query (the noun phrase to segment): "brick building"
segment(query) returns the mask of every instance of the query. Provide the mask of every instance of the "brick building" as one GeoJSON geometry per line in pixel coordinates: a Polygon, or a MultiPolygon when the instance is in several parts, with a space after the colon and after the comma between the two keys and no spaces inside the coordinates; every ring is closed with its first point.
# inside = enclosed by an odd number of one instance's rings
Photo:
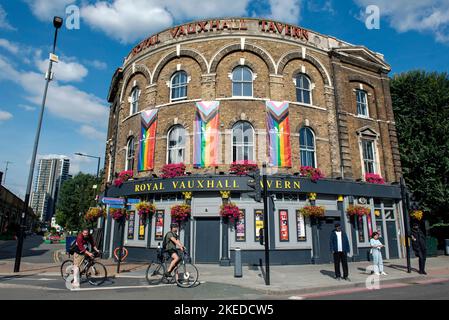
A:
{"type": "MultiPolygon", "coordinates": [[[[387,247],[386,258],[403,257],[401,242],[402,229],[400,191],[397,184],[401,175],[401,170],[388,78],[390,67],[380,53],[302,28],[270,20],[233,18],[233,19],[197,21],[165,30],[144,40],[133,49],[113,76],[108,96],[110,112],[105,161],[107,196],[132,198],[129,209],[135,211],[134,202],[145,199],[155,203],[165,233],[170,223],[170,206],[187,201],[192,205],[191,217],[183,226],[181,235],[196,262],[232,262],[235,248],[240,246],[244,263],[257,263],[264,252],[257,239],[263,205],[249,196],[248,178],[230,174],[230,167],[233,162],[247,161],[256,163],[261,169],[263,163],[268,163],[269,190],[273,200],[269,212],[270,245],[274,263],[325,263],[331,260],[328,250],[329,234],[337,220],[342,224],[350,239],[352,260],[367,259],[369,236],[373,230],[380,230],[387,247]],[[238,232],[234,224],[220,218],[220,205],[229,201],[235,203],[242,211],[238,232]],[[216,134],[202,146],[207,151],[205,164],[198,159],[202,149],[197,134],[209,137],[206,115],[217,113],[216,134]],[[142,166],[144,145],[149,133],[144,134],[143,123],[154,116],[151,150],[153,157],[149,166],[142,166]],[[185,163],[187,176],[168,179],[160,178],[164,164],[185,163]],[[298,209],[310,204],[326,207],[325,217],[318,219],[303,218],[298,209]],[[299,174],[302,166],[318,167],[326,178],[313,183],[299,174]],[[371,209],[371,214],[361,217],[351,218],[345,213],[348,205],[362,205],[371,209]],[[117,188],[112,184],[115,174],[124,170],[133,170],[134,179],[117,188]],[[365,182],[367,174],[377,174],[386,181],[382,185],[365,182]],[[269,131],[270,111],[277,129],[269,131]],[[204,131],[198,130],[198,121],[205,123],[204,131]]],[[[125,226],[125,243],[135,257],[147,258],[153,255],[160,238],[156,217],[143,221],[136,215],[125,226]]],[[[105,250],[110,252],[120,239],[118,225],[108,217],[105,234],[105,250]]]]}

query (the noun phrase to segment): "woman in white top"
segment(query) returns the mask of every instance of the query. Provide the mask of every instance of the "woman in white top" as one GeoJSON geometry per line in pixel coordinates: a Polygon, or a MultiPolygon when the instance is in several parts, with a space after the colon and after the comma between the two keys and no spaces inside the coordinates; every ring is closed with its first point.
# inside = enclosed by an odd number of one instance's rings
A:
{"type": "Polygon", "coordinates": [[[370,241],[371,248],[371,252],[373,259],[374,273],[377,275],[386,275],[388,274],[383,271],[383,262],[381,248],[385,246],[380,242],[379,237],[379,233],[377,232],[373,232],[372,237],[370,241]]]}

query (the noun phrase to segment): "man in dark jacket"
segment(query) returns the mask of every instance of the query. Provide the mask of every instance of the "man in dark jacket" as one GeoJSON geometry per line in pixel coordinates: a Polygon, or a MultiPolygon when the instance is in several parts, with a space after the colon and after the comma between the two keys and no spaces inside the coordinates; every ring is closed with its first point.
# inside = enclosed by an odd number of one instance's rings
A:
{"type": "Polygon", "coordinates": [[[416,256],[418,257],[419,261],[419,273],[424,275],[428,274],[425,272],[426,252],[426,238],[424,234],[417,223],[416,222],[413,226],[411,234],[412,246],[416,256]]]}
{"type": "Polygon", "coordinates": [[[333,254],[334,263],[335,271],[335,277],[337,280],[341,280],[340,263],[341,262],[343,268],[343,279],[349,281],[348,274],[348,270],[347,255],[350,250],[349,243],[348,239],[346,235],[341,229],[340,223],[335,224],[335,229],[332,233],[330,239],[330,249],[333,254]]]}

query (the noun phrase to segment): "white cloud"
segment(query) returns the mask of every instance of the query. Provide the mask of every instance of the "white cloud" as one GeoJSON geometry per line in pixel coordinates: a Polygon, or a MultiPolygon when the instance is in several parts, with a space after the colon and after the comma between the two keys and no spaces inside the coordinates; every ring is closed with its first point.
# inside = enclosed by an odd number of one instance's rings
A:
{"type": "Polygon", "coordinates": [[[158,1],[162,4],[166,6],[165,7],[176,20],[185,19],[207,18],[241,16],[246,14],[249,0],[232,1],[226,0],[216,0],[212,1],[196,0],[185,1],[173,0],[168,0],[164,1],[158,1]]]}
{"type": "Polygon", "coordinates": [[[19,48],[18,45],[11,42],[6,39],[4,39],[0,38],[0,47],[4,48],[5,49],[11,53],[16,54],[19,52],[19,48]]]}
{"type": "MultiPolygon", "coordinates": [[[[88,70],[81,64],[75,61],[70,61],[74,58],[66,58],[67,62],[62,59],[60,59],[58,63],[54,63],[52,71],[54,74],[54,79],[59,80],[65,82],[82,82],[83,78],[87,76],[88,70]]],[[[44,74],[48,71],[48,60],[36,59],[36,64],[39,70],[44,74]]]]}
{"type": "Polygon", "coordinates": [[[149,34],[160,31],[163,28],[169,27],[174,22],[171,16],[165,9],[158,0],[114,0],[113,3],[103,1],[99,1],[94,4],[82,7],[81,12],[81,16],[91,27],[102,31],[112,38],[116,39],[125,44],[141,39],[149,34]]]}
{"type": "Polygon", "coordinates": [[[20,104],[19,103],[18,107],[25,110],[26,111],[35,111],[36,109],[37,108],[32,106],[20,104]]]}
{"type": "Polygon", "coordinates": [[[8,22],[7,18],[7,14],[6,12],[0,4],[0,29],[11,30],[17,30],[8,22]]]}
{"type": "MultiPolygon", "coordinates": [[[[74,155],[70,157],[70,167],[69,172],[70,174],[75,175],[80,172],[82,172],[81,167],[91,163],[96,159],[91,158],[82,156],[74,155]]],[[[81,151],[78,152],[85,154],[89,154],[88,153],[81,151]]]]}
{"type": "Polygon", "coordinates": [[[381,19],[385,19],[389,22],[390,26],[399,32],[415,31],[422,32],[428,32],[432,33],[437,41],[442,42],[449,42],[449,1],[445,0],[422,0],[418,1],[400,0],[390,1],[392,0],[354,0],[356,4],[360,6],[363,13],[368,5],[375,5],[379,6],[381,19]]]}
{"type": "MultiPolygon", "coordinates": [[[[47,110],[52,114],[58,117],[81,123],[94,123],[102,127],[106,126],[107,122],[108,110],[104,103],[104,101],[92,94],[86,93],[71,85],[61,85],[56,81],[52,81],[49,87],[46,103],[47,110]]],[[[14,81],[23,88],[27,100],[37,105],[41,104],[43,90],[45,82],[43,75],[33,72],[27,72],[15,69],[9,61],[0,55],[0,80],[14,81]]]]}
{"type": "Polygon", "coordinates": [[[271,11],[269,18],[271,19],[294,24],[298,23],[300,18],[301,0],[269,0],[271,11]]]}
{"type": "Polygon", "coordinates": [[[94,68],[98,70],[106,70],[107,68],[107,64],[105,62],[98,60],[94,60],[92,61],[87,61],[86,64],[93,67],[94,68]]]}
{"type": "Polygon", "coordinates": [[[54,16],[61,16],[61,17],[65,16],[65,8],[70,4],[76,2],[76,0],[24,0],[29,6],[32,12],[35,17],[42,21],[52,21],[54,16]]]}
{"type": "Polygon", "coordinates": [[[14,116],[12,114],[6,111],[4,111],[0,110],[0,122],[3,121],[5,121],[10,119],[14,116]]]}
{"type": "Polygon", "coordinates": [[[95,128],[91,126],[87,125],[82,125],[79,130],[79,133],[88,138],[91,139],[103,141],[107,140],[106,139],[106,133],[98,130],[95,128]]]}

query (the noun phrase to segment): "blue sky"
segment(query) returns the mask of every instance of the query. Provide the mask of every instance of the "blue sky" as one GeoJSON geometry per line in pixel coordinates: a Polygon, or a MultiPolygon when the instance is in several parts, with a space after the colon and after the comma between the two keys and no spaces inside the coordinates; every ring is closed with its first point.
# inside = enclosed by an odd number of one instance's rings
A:
{"type": "Polygon", "coordinates": [[[271,18],[302,26],[311,30],[338,38],[354,44],[359,44],[384,54],[387,61],[392,67],[392,74],[415,69],[432,71],[449,72],[449,0],[423,0],[419,1],[399,0],[249,0],[237,1],[219,0],[215,1],[139,0],[113,0],[105,1],[83,0],[0,0],[0,171],[4,171],[6,161],[11,161],[6,178],[6,186],[22,198],[24,194],[44,83],[43,76],[48,64],[48,54],[51,48],[53,34],[52,17],[57,14],[66,17],[66,6],[75,5],[80,9],[80,28],[70,30],[63,26],[60,32],[56,49],[61,61],[55,68],[55,80],[50,85],[38,151],[39,155],[65,155],[71,158],[71,171],[74,175],[79,171],[96,173],[96,160],[74,156],[75,151],[104,157],[108,113],[107,94],[112,74],[135,44],[147,36],[173,25],[196,19],[227,16],[243,16],[271,18]],[[365,24],[366,8],[370,5],[377,5],[380,15],[380,29],[368,29],[365,24]]]}

